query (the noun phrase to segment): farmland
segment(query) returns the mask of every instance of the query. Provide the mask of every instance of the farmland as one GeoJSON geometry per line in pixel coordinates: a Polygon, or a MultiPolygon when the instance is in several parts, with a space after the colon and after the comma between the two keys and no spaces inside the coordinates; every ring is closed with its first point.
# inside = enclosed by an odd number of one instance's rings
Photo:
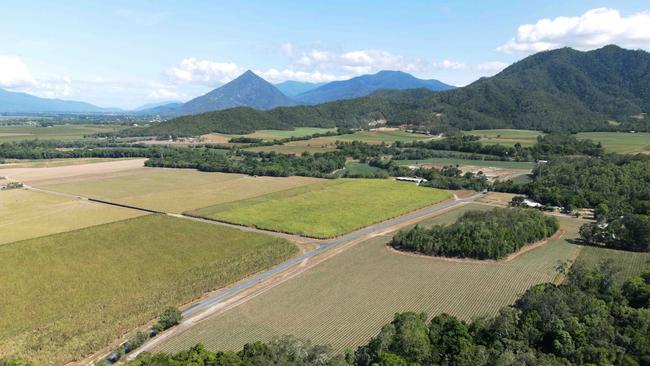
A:
{"type": "Polygon", "coordinates": [[[30,140],[33,139],[72,140],[76,140],[84,138],[84,136],[102,132],[113,132],[127,127],[125,126],[104,124],[100,125],[91,125],[71,124],[69,125],[55,125],[47,127],[28,125],[20,125],[0,126],[0,143],[4,142],[30,140]]]}
{"type": "Polygon", "coordinates": [[[650,265],[650,253],[642,253],[617,250],[587,246],[585,246],[581,251],[576,261],[590,267],[597,266],[602,260],[612,260],[613,264],[619,271],[616,275],[616,279],[620,281],[632,276],[639,275],[646,268],[650,265]]]}
{"type": "Polygon", "coordinates": [[[57,180],[41,182],[39,186],[43,186],[51,190],[97,198],[168,212],[178,213],[212,205],[244,199],[319,182],[319,179],[300,177],[279,178],[271,177],[254,177],[238,174],[210,173],[187,169],[140,168],[115,174],[106,175],[102,174],[69,179],[62,182],[57,180]]]}
{"type": "Polygon", "coordinates": [[[471,135],[479,136],[481,142],[488,144],[500,144],[508,146],[514,146],[517,142],[523,146],[533,146],[537,141],[537,136],[544,134],[539,131],[520,130],[512,129],[495,129],[493,130],[479,130],[467,131],[464,133],[471,135]]]}
{"type": "Polygon", "coordinates": [[[488,167],[522,170],[532,170],[536,164],[531,162],[502,161],[478,160],[455,158],[430,158],[432,159],[410,160],[396,160],[395,163],[401,165],[431,164],[436,165],[458,165],[465,166],[488,167]]]}
{"type": "Polygon", "coordinates": [[[606,132],[587,132],[585,133],[578,133],[576,137],[584,139],[590,139],[597,142],[601,142],[606,151],[623,154],[630,154],[643,153],[650,154],[650,133],[628,133],[606,132]]]}
{"type": "Polygon", "coordinates": [[[17,353],[42,364],[62,364],[83,357],[111,343],[119,336],[153,319],[165,306],[186,303],[208,291],[224,286],[245,276],[284,260],[297,252],[297,247],[286,240],[229,228],[159,215],[149,215],[104,225],[2,245],[0,251],[3,264],[0,268],[0,325],[0,355],[17,353]]]}
{"type": "Polygon", "coordinates": [[[138,211],[102,205],[82,200],[19,189],[0,191],[0,245],[16,241],[68,231],[125,219],[142,215],[138,211]]]}
{"type": "MultiPolygon", "coordinates": [[[[469,320],[476,317],[495,315],[499,308],[512,302],[532,284],[555,280],[554,266],[559,262],[574,257],[579,249],[563,239],[575,236],[580,223],[570,219],[562,219],[562,225],[568,235],[525,253],[508,262],[493,264],[448,261],[394,253],[385,247],[391,236],[380,236],[358,244],[294,278],[234,308],[206,320],[160,346],[159,350],[178,351],[202,341],[210,349],[237,349],[247,342],[257,340],[267,340],[276,335],[289,334],[311,339],[315,344],[330,344],[338,351],[361,344],[377,333],[382,325],[390,321],[397,311],[426,311],[430,316],[444,312],[469,320]]],[[[450,223],[465,211],[482,206],[468,205],[426,221],[426,225],[450,223]]]]}
{"type": "Polygon", "coordinates": [[[334,237],[353,230],[433,204],[451,197],[450,193],[435,189],[419,187],[413,184],[388,180],[339,179],[269,194],[241,201],[208,207],[191,212],[191,214],[211,219],[277,231],[322,238],[334,237]]]}

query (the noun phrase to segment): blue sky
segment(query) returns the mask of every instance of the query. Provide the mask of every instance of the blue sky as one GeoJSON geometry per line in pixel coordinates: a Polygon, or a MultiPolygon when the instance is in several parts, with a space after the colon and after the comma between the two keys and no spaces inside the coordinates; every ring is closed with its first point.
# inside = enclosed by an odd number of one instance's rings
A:
{"type": "Polygon", "coordinates": [[[494,74],[507,65],[539,50],[568,46],[586,50],[613,43],[632,48],[650,49],[650,4],[642,1],[507,1],[489,2],[467,1],[210,1],[23,1],[5,2],[0,13],[0,87],[44,96],[87,101],[98,105],[131,108],[144,103],[162,100],[184,100],[200,95],[250,68],[273,83],[289,79],[305,81],[330,81],[386,69],[400,69],[424,78],[435,78],[454,85],[465,85],[480,77],[494,74]]]}

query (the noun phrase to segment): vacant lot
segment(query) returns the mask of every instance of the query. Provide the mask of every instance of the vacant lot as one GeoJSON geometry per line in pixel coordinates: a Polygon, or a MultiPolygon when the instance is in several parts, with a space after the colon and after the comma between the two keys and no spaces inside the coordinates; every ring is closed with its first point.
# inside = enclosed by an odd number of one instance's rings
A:
{"type": "Polygon", "coordinates": [[[0,294],[0,355],[17,353],[42,364],[62,364],[81,357],[106,346],[120,335],[154,318],[166,306],[186,303],[208,291],[221,287],[284,260],[297,252],[297,247],[286,240],[214,225],[173,218],[162,215],[151,215],[118,222],[0,246],[0,294]]]}
{"type": "Polygon", "coordinates": [[[508,146],[513,146],[517,143],[519,143],[523,146],[529,146],[534,145],[537,141],[537,136],[544,134],[539,131],[508,129],[495,129],[493,130],[481,130],[465,131],[466,134],[478,136],[480,137],[480,141],[485,143],[500,144],[508,146]]]}
{"type": "Polygon", "coordinates": [[[114,132],[129,126],[112,125],[108,124],[94,125],[75,125],[56,125],[48,127],[21,125],[4,126],[0,126],[0,142],[19,141],[35,139],[77,140],[82,138],[86,135],[90,135],[101,132],[114,132]]]}
{"type": "Polygon", "coordinates": [[[650,133],[627,133],[605,132],[590,132],[588,133],[578,133],[577,136],[582,139],[590,139],[596,142],[601,142],[606,151],[624,154],[630,154],[643,153],[650,154],[650,133]]]}
{"type": "MultiPolygon", "coordinates": [[[[364,343],[378,332],[383,325],[392,320],[394,313],[404,311],[425,311],[431,316],[444,312],[469,320],[475,317],[495,315],[501,307],[511,303],[530,286],[539,283],[553,281],[556,276],[554,266],[559,262],[575,256],[578,248],[562,239],[555,240],[546,245],[522,254],[509,262],[496,264],[461,263],[399,254],[385,249],[390,236],[375,238],[359,244],[294,278],[226,312],[208,319],[161,346],[160,351],[178,351],[202,342],[211,349],[239,349],[246,341],[267,340],[276,335],[291,334],[310,339],[318,344],[330,344],[338,351],[364,343]]],[[[469,205],[454,210],[433,220],[427,220],[426,224],[450,223],[467,209],[476,209],[476,205],[469,205]]],[[[574,236],[580,224],[570,220],[562,220],[562,225],[569,237],[574,236]]]]}
{"type": "Polygon", "coordinates": [[[622,281],[631,276],[637,275],[644,271],[650,264],[650,253],[640,253],[602,248],[585,246],[578,257],[577,262],[582,263],[590,267],[594,267],[604,260],[612,260],[614,265],[619,271],[616,276],[617,281],[622,281]]]}
{"type": "Polygon", "coordinates": [[[200,172],[192,169],[142,168],[111,175],[86,176],[81,179],[72,179],[62,182],[55,180],[53,185],[43,181],[40,185],[52,190],[97,198],[168,212],[178,213],[212,205],[245,199],[269,193],[306,185],[323,181],[315,178],[295,177],[284,178],[266,177],[254,177],[238,174],[200,172]]]}
{"type": "Polygon", "coordinates": [[[242,201],[209,207],[192,212],[192,214],[212,219],[277,231],[322,238],[334,237],[432,204],[451,197],[450,192],[429,188],[419,187],[412,183],[383,180],[340,179],[270,194],[242,201]]]}
{"type": "Polygon", "coordinates": [[[116,221],[142,215],[142,213],[138,211],[113,207],[71,198],[30,191],[22,189],[0,191],[0,245],[16,241],[38,237],[116,221]]]}

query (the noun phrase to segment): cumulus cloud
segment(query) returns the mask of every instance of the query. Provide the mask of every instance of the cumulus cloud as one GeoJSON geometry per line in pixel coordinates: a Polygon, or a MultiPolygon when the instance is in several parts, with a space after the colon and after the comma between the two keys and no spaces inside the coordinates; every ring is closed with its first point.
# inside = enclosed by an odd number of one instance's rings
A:
{"type": "Polygon", "coordinates": [[[533,24],[527,24],[519,26],[515,37],[503,45],[497,48],[498,51],[509,53],[517,52],[530,53],[567,46],[583,50],[598,48],[608,44],[617,44],[624,47],[633,48],[650,48],[650,12],[641,12],[626,16],[622,16],[618,10],[607,8],[597,8],[575,17],[558,17],[554,19],[542,19],[533,24]]]}
{"type": "Polygon", "coordinates": [[[434,64],[434,67],[442,69],[451,70],[461,70],[466,68],[468,66],[464,63],[445,59],[441,62],[437,63],[434,64]]]}
{"type": "Polygon", "coordinates": [[[246,70],[234,63],[228,62],[219,62],[204,60],[199,60],[195,58],[187,58],[182,60],[179,64],[168,69],[166,73],[174,81],[180,83],[196,83],[208,86],[212,86],[225,83],[235,78],[246,70]]]}
{"type": "Polygon", "coordinates": [[[279,70],[272,68],[267,70],[254,70],[254,72],[266,80],[273,83],[284,82],[282,81],[291,80],[305,82],[315,82],[313,83],[327,82],[349,78],[345,75],[335,75],[326,73],[322,73],[318,71],[311,72],[303,71],[299,71],[288,69],[279,70]]]}
{"type": "Polygon", "coordinates": [[[166,88],[159,88],[157,89],[152,91],[148,94],[148,98],[155,100],[176,100],[183,99],[181,95],[178,93],[174,91],[170,90],[166,88]]]}
{"type": "Polygon", "coordinates": [[[36,83],[28,67],[20,58],[12,56],[0,55],[0,87],[11,88],[23,88],[35,85],[36,83]]]}

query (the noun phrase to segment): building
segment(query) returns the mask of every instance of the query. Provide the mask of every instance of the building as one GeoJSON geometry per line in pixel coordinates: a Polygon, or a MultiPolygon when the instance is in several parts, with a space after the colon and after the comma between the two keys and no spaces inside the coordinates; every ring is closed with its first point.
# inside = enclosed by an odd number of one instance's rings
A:
{"type": "Polygon", "coordinates": [[[413,182],[419,185],[422,183],[427,181],[427,180],[423,178],[411,177],[396,177],[396,180],[400,181],[404,181],[413,182]]]}

